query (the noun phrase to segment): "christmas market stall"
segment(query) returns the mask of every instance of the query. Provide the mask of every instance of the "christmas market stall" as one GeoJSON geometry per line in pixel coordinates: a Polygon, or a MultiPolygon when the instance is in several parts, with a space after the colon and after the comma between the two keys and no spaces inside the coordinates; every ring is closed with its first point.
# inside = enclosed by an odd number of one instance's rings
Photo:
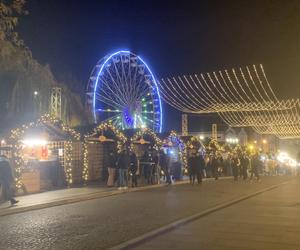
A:
{"type": "Polygon", "coordinates": [[[140,178],[140,182],[149,184],[153,184],[159,182],[159,177],[157,168],[158,162],[158,156],[159,150],[162,145],[162,141],[151,129],[147,128],[143,128],[135,133],[131,139],[130,150],[136,154],[138,162],[138,169],[137,174],[140,178]]]}
{"type": "Polygon", "coordinates": [[[183,175],[183,174],[187,174],[187,152],[186,147],[183,141],[180,137],[175,131],[171,131],[171,132],[168,137],[163,140],[163,149],[165,152],[169,157],[169,167],[171,176],[173,176],[173,179],[177,180],[181,180],[183,175]]]}
{"type": "Polygon", "coordinates": [[[86,135],[84,141],[84,160],[82,176],[84,181],[86,182],[103,180],[103,181],[107,179],[108,175],[107,165],[109,154],[112,153],[117,157],[117,155],[125,145],[127,139],[123,133],[118,130],[115,126],[110,123],[102,123],[94,129],[92,133],[86,135]]]}
{"type": "Polygon", "coordinates": [[[70,128],[55,118],[49,115],[44,115],[35,122],[32,122],[19,128],[12,130],[7,143],[11,145],[12,149],[12,156],[11,160],[15,169],[16,185],[17,189],[26,193],[31,193],[49,190],[64,187],[73,183],[78,177],[81,167],[81,150],[80,135],[74,130],[70,128]]]}

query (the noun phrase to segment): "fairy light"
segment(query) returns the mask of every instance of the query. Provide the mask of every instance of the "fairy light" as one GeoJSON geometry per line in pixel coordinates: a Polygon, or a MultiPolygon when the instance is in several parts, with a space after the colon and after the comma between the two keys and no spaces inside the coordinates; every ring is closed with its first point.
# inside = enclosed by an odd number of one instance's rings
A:
{"type": "Polygon", "coordinates": [[[106,122],[97,126],[93,131],[93,132],[88,134],[84,136],[83,156],[83,165],[82,178],[84,181],[88,181],[89,171],[89,162],[88,139],[99,134],[103,134],[104,132],[109,130],[113,132],[117,139],[117,152],[120,153],[127,140],[126,136],[119,130],[110,122],[106,122]]]}
{"type": "Polygon", "coordinates": [[[13,146],[13,159],[15,167],[16,176],[15,177],[16,188],[19,189],[22,187],[21,174],[22,176],[22,169],[24,165],[24,160],[22,152],[22,146],[24,142],[29,144],[36,143],[42,144],[47,143],[43,140],[36,139],[32,141],[24,140],[24,134],[28,129],[45,125],[50,124],[58,128],[70,136],[70,138],[65,143],[65,166],[66,180],[68,184],[73,184],[72,169],[72,164],[73,156],[72,158],[73,141],[80,141],[80,134],[73,129],[66,125],[60,120],[54,117],[49,114],[45,114],[39,119],[35,122],[32,122],[28,124],[25,124],[18,128],[11,130],[9,138],[13,146]]]}
{"type": "Polygon", "coordinates": [[[147,128],[142,128],[136,132],[136,133],[131,139],[130,148],[131,152],[133,150],[133,146],[134,142],[138,141],[144,137],[146,135],[151,136],[149,137],[153,138],[154,144],[154,146],[158,151],[162,145],[162,141],[161,140],[156,134],[156,133],[149,128],[145,127],[147,128]]]}
{"type": "Polygon", "coordinates": [[[230,127],[251,127],[257,132],[261,134],[272,134],[280,138],[300,138],[300,100],[296,99],[278,100],[269,83],[262,65],[253,65],[251,66],[246,66],[245,69],[240,68],[197,75],[170,77],[163,79],[159,82],[162,98],[172,106],[184,112],[197,113],[217,113],[230,127]]]}

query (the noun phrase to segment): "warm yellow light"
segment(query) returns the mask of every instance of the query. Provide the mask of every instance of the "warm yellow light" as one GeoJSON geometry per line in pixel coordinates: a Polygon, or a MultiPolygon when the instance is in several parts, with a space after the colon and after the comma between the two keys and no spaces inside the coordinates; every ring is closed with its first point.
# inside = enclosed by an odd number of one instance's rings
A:
{"type": "Polygon", "coordinates": [[[267,140],[263,139],[262,143],[263,141],[263,144],[267,144],[267,140]]]}
{"type": "Polygon", "coordinates": [[[254,146],[253,145],[249,145],[249,149],[252,150],[254,149],[254,146]]]}
{"type": "Polygon", "coordinates": [[[22,143],[27,146],[43,146],[47,144],[47,141],[46,140],[38,139],[24,139],[26,140],[22,140],[22,143]]]}

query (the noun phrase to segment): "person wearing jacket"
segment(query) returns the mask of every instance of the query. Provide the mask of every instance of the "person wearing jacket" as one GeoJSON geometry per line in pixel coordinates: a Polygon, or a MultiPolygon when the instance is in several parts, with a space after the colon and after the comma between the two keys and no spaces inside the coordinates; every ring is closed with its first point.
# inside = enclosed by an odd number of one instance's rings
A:
{"type": "Polygon", "coordinates": [[[197,178],[198,184],[201,184],[202,182],[202,177],[203,171],[205,168],[205,163],[204,158],[202,154],[198,154],[196,157],[197,167],[197,178]]]}
{"type": "Polygon", "coordinates": [[[252,181],[253,175],[255,176],[258,181],[259,179],[259,168],[261,164],[261,162],[259,158],[259,154],[257,153],[252,157],[251,162],[251,174],[250,178],[252,181]]]}
{"type": "Polygon", "coordinates": [[[234,181],[238,181],[239,172],[240,164],[240,159],[239,159],[237,154],[234,154],[232,160],[232,167],[233,171],[234,181]]]}
{"type": "Polygon", "coordinates": [[[129,156],[130,158],[130,164],[129,169],[131,177],[131,183],[132,187],[137,187],[137,177],[136,173],[137,175],[138,164],[136,154],[132,151],[131,151],[129,156]]]}
{"type": "Polygon", "coordinates": [[[110,151],[109,155],[108,156],[108,166],[107,164],[108,174],[109,175],[108,177],[107,186],[109,187],[113,187],[114,185],[115,176],[116,168],[116,157],[114,151],[110,151]]]}
{"type": "Polygon", "coordinates": [[[246,180],[248,178],[248,174],[247,172],[249,165],[250,162],[249,159],[245,153],[244,153],[241,158],[241,165],[243,180],[246,180]]]}
{"type": "Polygon", "coordinates": [[[117,165],[119,173],[119,189],[127,189],[128,187],[128,178],[127,176],[129,164],[129,156],[126,150],[124,149],[123,149],[118,158],[117,165]]]}
{"type": "Polygon", "coordinates": [[[4,156],[0,156],[0,183],[1,183],[5,201],[10,201],[11,205],[18,203],[18,201],[12,196],[14,196],[13,193],[12,186],[14,182],[14,178],[10,164],[6,156],[2,155],[4,156]]]}
{"type": "Polygon", "coordinates": [[[213,174],[213,178],[214,176],[215,180],[218,180],[219,175],[218,166],[219,168],[219,163],[218,159],[216,155],[213,155],[211,161],[211,166],[213,174]]]}
{"type": "Polygon", "coordinates": [[[167,185],[168,184],[172,184],[171,177],[170,178],[169,163],[170,159],[169,158],[165,153],[162,148],[159,153],[159,164],[162,171],[163,171],[166,178],[167,185]]]}
{"type": "Polygon", "coordinates": [[[197,174],[197,159],[196,155],[194,151],[192,151],[188,160],[188,167],[190,180],[190,184],[194,185],[197,174]]]}

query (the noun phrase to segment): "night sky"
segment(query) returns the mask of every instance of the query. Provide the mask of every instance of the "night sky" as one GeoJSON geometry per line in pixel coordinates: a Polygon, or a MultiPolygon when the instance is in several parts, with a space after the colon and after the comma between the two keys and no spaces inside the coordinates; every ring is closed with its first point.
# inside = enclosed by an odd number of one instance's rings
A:
{"type": "MultiPolygon", "coordinates": [[[[240,66],[262,63],[273,87],[278,96],[283,98],[292,97],[299,97],[300,89],[300,1],[293,0],[266,1],[262,0],[256,1],[200,1],[196,3],[192,1],[138,1],[106,1],[28,0],[27,8],[31,14],[21,18],[19,28],[21,36],[32,51],[34,57],[43,64],[49,64],[57,77],[67,73],[72,73],[85,85],[89,77],[89,73],[98,60],[107,54],[116,50],[126,48],[143,57],[150,66],[157,78],[175,75],[198,73],[240,66]]],[[[165,107],[166,112],[170,113],[170,108],[165,107]]]]}

